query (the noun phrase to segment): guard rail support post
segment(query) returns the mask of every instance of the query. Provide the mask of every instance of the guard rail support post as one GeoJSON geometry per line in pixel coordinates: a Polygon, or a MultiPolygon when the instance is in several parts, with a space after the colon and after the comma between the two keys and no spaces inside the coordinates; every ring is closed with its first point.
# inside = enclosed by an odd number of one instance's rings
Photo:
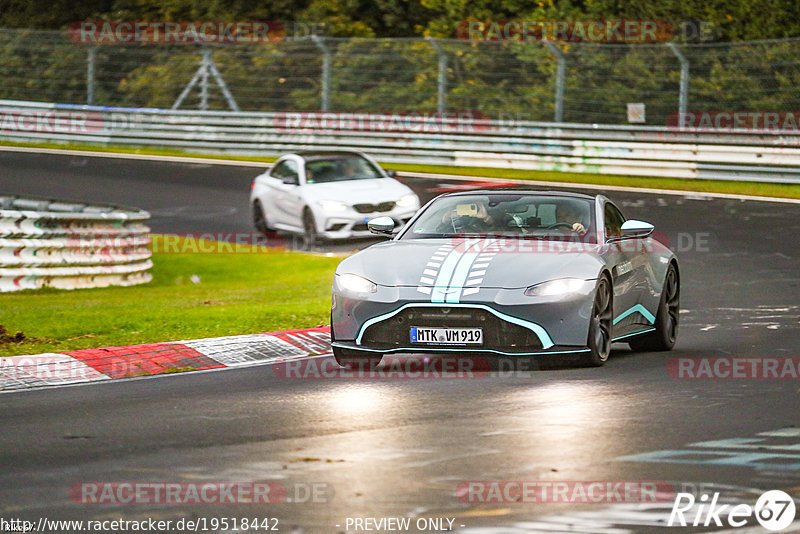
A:
{"type": "Polygon", "coordinates": [[[683,53],[679,50],[675,44],[670,42],[666,46],[670,49],[680,62],[680,77],[679,100],[679,119],[681,125],[687,111],[688,101],[689,70],[690,66],[689,62],[683,53]]]}
{"type": "Polygon", "coordinates": [[[555,44],[545,39],[544,43],[552,54],[557,58],[557,65],[555,85],[555,105],[554,122],[559,123],[563,122],[563,108],[564,92],[566,68],[566,57],[562,50],[558,48],[555,44]]]}
{"type": "Polygon", "coordinates": [[[321,94],[321,111],[325,112],[330,111],[330,89],[331,77],[332,57],[330,49],[325,43],[323,39],[316,35],[312,35],[311,38],[314,43],[322,53],[321,94]]]}
{"type": "Polygon", "coordinates": [[[437,106],[437,111],[442,117],[446,110],[447,76],[447,66],[448,62],[446,53],[436,39],[428,36],[426,39],[431,45],[437,53],[438,59],[437,106]]]}

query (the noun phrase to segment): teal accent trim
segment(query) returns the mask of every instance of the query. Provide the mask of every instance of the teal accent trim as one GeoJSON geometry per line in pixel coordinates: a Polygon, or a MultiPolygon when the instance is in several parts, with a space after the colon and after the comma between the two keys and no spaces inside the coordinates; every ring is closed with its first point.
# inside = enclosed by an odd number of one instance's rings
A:
{"type": "Polygon", "coordinates": [[[613,324],[615,325],[625,318],[632,314],[637,312],[644,316],[651,325],[655,322],[655,318],[642,304],[637,304],[632,307],[624,312],[614,319],[613,324]]]}
{"type": "Polygon", "coordinates": [[[488,349],[462,348],[463,349],[430,347],[426,346],[397,348],[382,350],[378,350],[360,347],[355,347],[344,345],[335,342],[331,345],[350,350],[357,350],[366,352],[389,353],[407,351],[417,351],[422,353],[429,352],[474,352],[491,353],[509,356],[526,356],[549,355],[583,353],[591,351],[587,348],[583,349],[556,351],[522,352],[516,353],[500,351],[492,349],[488,349]]]}
{"type": "Polygon", "coordinates": [[[651,332],[656,330],[656,328],[652,327],[641,331],[629,334],[615,338],[612,339],[612,342],[614,342],[631,337],[642,334],[651,332]]]}
{"type": "Polygon", "coordinates": [[[431,294],[431,302],[436,303],[443,303],[445,300],[445,295],[444,291],[448,286],[454,270],[461,256],[461,253],[453,249],[444,260],[434,284],[434,287],[431,294]]]}
{"type": "MultiPolygon", "coordinates": [[[[486,305],[480,304],[463,304],[456,303],[447,305],[451,307],[484,309],[497,317],[510,323],[519,325],[532,331],[536,334],[542,344],[543,349],[547,349],[555,345],[546,330],[538,324],[508,315],[498,311],[486,305]]],[[[440,307],[441,303],[425,302],[418,303],[408,303],[390,312],[367,320],[361,327],[355,341],[357,345],[361,345],[361,340],[366,329],[370,326],[376,323],[392,317],[408,307],[440,307]]]]}

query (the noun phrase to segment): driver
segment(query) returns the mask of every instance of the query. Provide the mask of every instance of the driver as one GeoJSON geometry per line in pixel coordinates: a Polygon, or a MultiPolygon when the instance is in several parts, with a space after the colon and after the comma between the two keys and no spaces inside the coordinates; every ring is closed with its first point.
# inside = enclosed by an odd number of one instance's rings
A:
{"type": "Polygon", "coordinates": [[[343,163],[341,168],[342,170],[342,174],[345,180],[351,179],[355,176],[356,172],[356,165],[352,159],[346,159],[343,163]]]}
{"type": "Polygon", "coordinates": [[[555,214],[557,223],[563,223],[571,225],[571,230],[580,234],[585,234],[587,230],[582,217],[580,209],[572,203],[562,203],[557,205],[555,214]]]}
{"type": "Polygon", "coordinates": [[[469,204],[455,206],[451,209],[445,212],[442,218],[442,222],[448,227],[457,232],[482,232],[492,230],[496,225],[495,219],[489,213],[486,204],[482,202],[474,202],[469,204]],[[466,213],[461,212],[462,208],[466,213]]]}

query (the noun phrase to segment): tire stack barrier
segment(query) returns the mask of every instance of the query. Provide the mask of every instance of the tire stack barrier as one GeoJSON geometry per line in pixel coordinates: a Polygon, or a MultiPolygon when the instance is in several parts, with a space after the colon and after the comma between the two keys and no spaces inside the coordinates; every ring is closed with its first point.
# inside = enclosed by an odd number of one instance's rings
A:
{"type": "Polygon", "coordinates": [[[0,196],[0,292],[46,288],[71,289],[116,286],[127,286],[146,283],[152,279],[149,228],[145,223],[151,215],[145,211],[109,205],[85,204],[42,199],[0,196]]]}

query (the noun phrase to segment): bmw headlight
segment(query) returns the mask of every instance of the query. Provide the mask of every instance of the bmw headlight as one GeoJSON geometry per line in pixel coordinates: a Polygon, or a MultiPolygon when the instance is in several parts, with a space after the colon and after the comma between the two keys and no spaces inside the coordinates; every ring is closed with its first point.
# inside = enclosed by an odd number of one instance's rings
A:
{"type": "Polygon", "coordinates": [[[553,296],[564,295],[579,292],[584,290],[594,281],[577,278],[562,278],[545,282],[529,287],[525,290],[525,295],[530,296],[553,296]]]}
{"type": "Polygon", "coordinates": [[[342,288],[355,293],[375,293],[377,290],[377,285],[371,281],[358,275],[347,273],[349,274],[343,274],[338,277],[339,284],[342,288]]]}
{"type": "Polygon", "coordinates": [[[413,207],[418,205],[418,197],[414,194],[403,195],[397,202],[396,200],[396,206],[404,208],[413,207]]]}
{"type": "Polygon", "coordinates": [[[334,213],[346,211],[347,207],[345,203],[339,201],[329,200],[323,200],[318,203],[324,211],[330,213],[334,213]]]}

